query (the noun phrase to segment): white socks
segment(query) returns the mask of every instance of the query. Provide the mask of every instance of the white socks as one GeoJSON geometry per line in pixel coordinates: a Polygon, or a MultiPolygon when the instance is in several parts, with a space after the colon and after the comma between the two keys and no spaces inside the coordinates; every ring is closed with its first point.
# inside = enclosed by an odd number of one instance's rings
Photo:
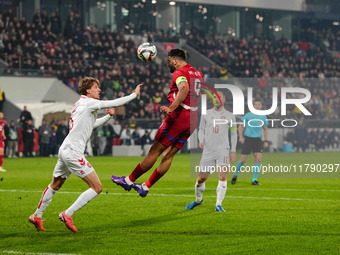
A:
{"type": "Polygon", "coordinates": [[[216,190],[217,196],[216,206],[221,205],[222,205],[222,203],[224,199],[227,189],[227,181],[219,181],[218,185],[216,190]]]}
{"type": "Polygon", "coordinates": [[[66,216],[71,216],[77,211],[83,207],[94,198],[98,195],[92,188],[89,188],[89,189],[82,193],[78,198],[65,212],[66,216]]]}
{"type": "Polygon", "coordinates": [[[130,185],[134,184],[133,183],[130,179],[129,176],[126,176],[125,179],[126,183],[130,185]]]}
{"type": "Polygon", "coordinates": [[[197,180],[195,186],[196,202],[199,203],[203,200],[202,199],[203,193],[205,189],[205,182],[203,183],[198,183],[197,180]]]}
{"type": "Polygon", "coordinates": [[[38,218],[41,218],[44,211],[48,206],[50,202],[51,202],[54,195],[57,191],[54,190],[48,186],[43,193],[37,209],[35,213],[38,218]]]}

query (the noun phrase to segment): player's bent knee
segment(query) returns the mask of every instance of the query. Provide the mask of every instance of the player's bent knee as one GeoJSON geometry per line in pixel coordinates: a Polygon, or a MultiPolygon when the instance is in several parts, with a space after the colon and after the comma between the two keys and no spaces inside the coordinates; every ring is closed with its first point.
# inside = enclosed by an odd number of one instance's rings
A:
{"type": "Polygon", "coordinates": [[[198,183],[204,183],[207,179],[208,178],[203,178],[199,177],[197,180],[198,183]]]}
{"type": "Polygon", "coordinates": [[[54,178],[50,184],[49,186],[55,191],[58,191],[62,186],[66,179],[58,178],[54,178]]]}
{"type": "Polygon", "coordinates": [[[50,184],[51,189],[55,190],[53,191],[57,191],[62,187],[59,185],[51,186],[50,184]]]}

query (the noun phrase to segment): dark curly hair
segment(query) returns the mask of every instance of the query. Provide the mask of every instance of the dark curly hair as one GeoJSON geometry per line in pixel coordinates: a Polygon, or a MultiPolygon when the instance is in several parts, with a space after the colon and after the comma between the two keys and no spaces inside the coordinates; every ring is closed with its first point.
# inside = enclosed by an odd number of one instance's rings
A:
{"type": "Polygon", "coordinates": [[[169,53],[168,51],[168,56],[171,57],[176,57],[184,61],[187,61],[187,57],[186,52],[182,49],[172,49],[169,53]]]}

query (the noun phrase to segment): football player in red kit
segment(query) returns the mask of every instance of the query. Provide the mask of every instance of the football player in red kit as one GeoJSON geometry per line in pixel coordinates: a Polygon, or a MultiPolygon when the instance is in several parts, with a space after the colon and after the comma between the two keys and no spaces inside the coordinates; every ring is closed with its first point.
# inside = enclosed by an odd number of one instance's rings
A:
{"type": "Polygon", "coordinates": [[[140,196],[145,197],[152,185],[160,179],[169,169],[174,156],[179,150],[183,148],[189,137],[195,129],[197,124],[197,107],[201,91],[200,89],[201,85],[204,81],[202,73],[194,68],[186,62],[186,53],[181,49],[173,49],[168,54],[168,67],[173,75],[170,90],[167,97],[169,104],[168,106],[162,106],[160,110],[168,115],[163,122],[156,135],[155,140],[148,154],[140,164],[138,164],[131,174],[125,177],[118,177],[113,175],[111,178],[114,183],[121,186],[128,191],[132,188],[138,192],[140,196]],[[162,159],[160,164],[154,171],[149,179],[143,184],[134,183],[139,177],[152,168],[157,159],[163,152],[162,159]]]}
{"type": "Polygon", "coordinates": [[[5,129],[6,121],[3,119],[4,115],[1,111],[0,113],[0,172],[6,172],[6,170],[2,168],[3,163],[4,159],[4,150],[5,146],[4,145],[4,141],[6,138],[5,133],[5,129]]]}

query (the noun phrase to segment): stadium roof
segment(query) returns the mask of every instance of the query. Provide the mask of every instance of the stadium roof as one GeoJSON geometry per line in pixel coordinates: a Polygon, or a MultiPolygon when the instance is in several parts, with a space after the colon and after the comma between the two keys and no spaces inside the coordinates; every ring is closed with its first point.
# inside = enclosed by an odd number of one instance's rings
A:
{"type": "MultiPolygon", "coordinates": [[[[271,9],[283,10],[296,11],[303,11],[304,6],[305,4],[305,0],[283,0],[285,1],[279,0],[237,0],[239,1],[231,0],[208,0],[210,1],[204,0],[179,0],[174,2],[198,3],[202,4],[223,5],[227,6],[244,7],[252,8],[271,9]]],[[[169,0],[164,0],[167,1],[171,1],[169,0]]]]}

